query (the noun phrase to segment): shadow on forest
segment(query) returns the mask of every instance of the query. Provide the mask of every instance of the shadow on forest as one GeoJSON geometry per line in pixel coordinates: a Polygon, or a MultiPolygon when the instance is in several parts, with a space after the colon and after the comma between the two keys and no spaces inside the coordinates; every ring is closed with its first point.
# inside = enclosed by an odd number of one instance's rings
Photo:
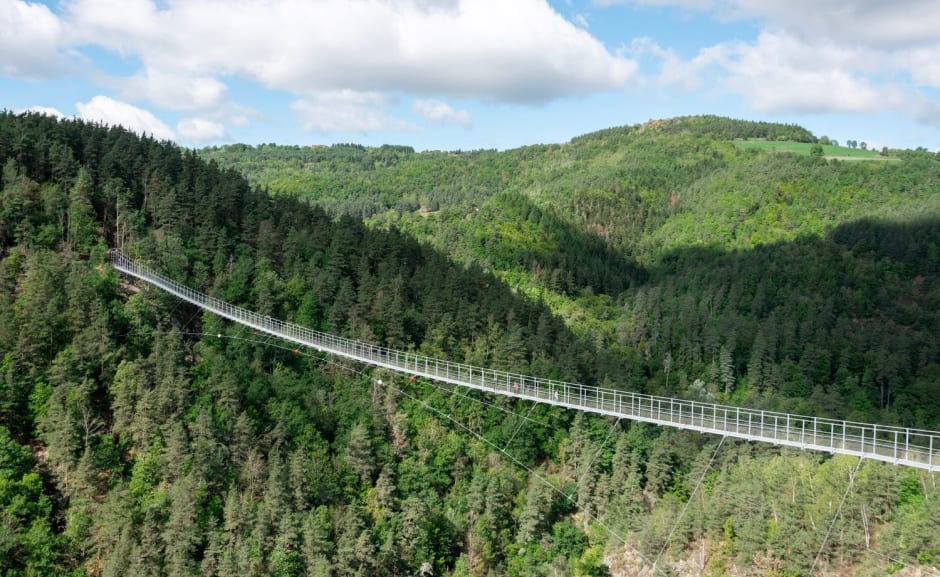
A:
{"type": "MultiPolygon", "coordinates": [[[[628,308],[633,311],[633,344],[651,349],[649,366],[656,373],[667,353],[683,367],[688,381],[699,378],[717,392],[753,406],[838,417],[932,427],[940,426],[940,218],[926,217],[906,223],[867,219],[841,225],[822,238],[811,236],[737,252],[695,247],[669,252],[657,266],[646,269],[647,281],[625,295],[628,308]]],[[[661,383],[659,392],[684,394],[690,389],[680,390],[661,383]]]]}
{"type": "Polygon", "coordinates": [[[823,237],[805,236],[792,241],[761,245],[746,251],[728,251],[711,247],[693,247],[677,249],[666,253],[661,259],[659,265],[645,269],[646,277],[654,280],[675,273],[689,263],[705,261],[723,263],[730,260],[759,268],[763,263],[781,258],[808,257],[815,253],[829,253],[832,247],[839,246],[860,256],[887,258],[905,266],[914,274],[937,276],[940,257],[937,253],[940,248],[940,215],[907,222],[896,222],[869,218],[839,225],[823,237]]]}
{"type": "Polygon", "coordinates": [[[612,248],[602,237],[575,226],[551,208],[538,206],[526,195],[515,193],[505,193],[496,196],[482,208],[475,228],[482,260],[497,269],[508,270],[515,268],[526,268],[550,291],[573,295],[588,287],[596,293],[614,296],[645,278],[645,273],[637,263],[612,248]]]}

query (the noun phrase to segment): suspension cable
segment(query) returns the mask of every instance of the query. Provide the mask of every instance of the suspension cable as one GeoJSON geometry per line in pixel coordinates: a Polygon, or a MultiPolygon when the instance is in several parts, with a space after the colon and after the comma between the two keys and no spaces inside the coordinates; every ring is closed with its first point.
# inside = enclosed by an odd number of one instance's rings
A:
{"type": "Polygon", "coordinates": [[[702,484],[714,461],[726,437],[722,436],[709,461],[704,469],[693,490],[690,494],[682,510],[676,520],[656,558],[653,564],[655,570],[660,559],[669,546],[672,538],[679,524],[684,516],[696,493],[702,484]]]}
{"type": "Polygon", "coordinates": [[[810,570],[811,575],[813,573],[828,540],[831,534],[835,524],[841,513],[842,508],[850,491],[853,486],[855,476],[865,458],[860,457],[854,468],[849,473],[849,482],[835,513],[830,523],[824,538],[815,557],[810,570]]]}

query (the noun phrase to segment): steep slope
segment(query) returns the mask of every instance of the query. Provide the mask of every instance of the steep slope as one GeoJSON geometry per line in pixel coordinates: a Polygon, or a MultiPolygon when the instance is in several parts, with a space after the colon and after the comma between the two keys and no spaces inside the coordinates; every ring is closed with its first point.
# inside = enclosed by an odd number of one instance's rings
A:
{"type": "MultiPolygon", "coordinates": [[[[648,573],[653,560],[670,571],[753,574],[895,569],[883,556],[929,567],[940,557],[937,475],[845,459],[638,426],[443,389],[282,347],[153,291],[126,283],[104,265],[104,248],[115,244],[190,285],[270,315],[380,343],[493,366],[610,385],[712,394],[708,382],[695,389],[696,354],[684,334],[742,334],[730,356],[736,372],[749,329],[775,326],[780,314],[795,315],[797,337],[766,333],[761,368],[795,361],[814,388],[837,357],[865,385],[857,363],[898,358],[897,366],[870,382],[885,385],[886,406],[858,410],[926,423],[937,416],[929,402],[936,363],[936,219],[894,225],[870,220],[752,250],[669,248],[652,258],[607,241],[583,218],[553,204],[567,185],[543,186],[544,198],[520,188],[494,190],[485,201],[413,219],[436,227],[465,264],[457,264],[399,231],[368,229],[358,221],[252,188],[241,176],[186,151],[115,129],[30,115],[0,115],[0,466],[0,567],[9,575],[544,575],[603,575],[648,573]],[[576,336],[546,306],[580,306],[586,315],[576,336]],[[475,264],[491,232],[502,234],[487,271],[475,264]],[[802,356],[809,335],[826,353],[802,356]],[[877,322],[886,328],[876,339],[867,327],[877,322]]],[[[654,153],[641,143],[651,128],[598,134],[579,169],[601,171],[611,158],[664,158],[672,148],[701,159],[671,171],[665,163],[637,176],[637,207],[668,191],[673,173],[690,182],[738,158],[732,146],[696,137],[675,149],[664,130],[654,153]]],[[[531,188],[555,169],[538,162],[539,154],[571,156],[566,146],[516,150],[531,188]]],[[[638,223],[670,218],[667,196],[663,211],[649,209],[638,223]]],[[[757,389],[735,372],[733,398],[757,389]]],[[[774,403],[806,396],[760,391],[774,403]]],[[[708,340],[703,337],[698,362],[707,367],[708,340]]],[[[589,178],[558,170],[558,180],[589,178]]]]}
{"type": "MultiPolygon", "coordinates": [[[[455,416],[472,419],[491,443],[520,442],[518,457],[529,464],[557,456],[558,444],[545,429],[516,430],[516,420],[502,421],[500,409],[407,382],[376,389],[373,374],[315,355],[297,355],[156,293],[126,285],[104,264],[106,247],[115,243],[178,279],[264,313],[373,342],[518,371],[534,370],[572,380],[594,380],[594,347],[573,337],[541,304],[526,302],[480,268],[454,265],[428,247],[394,232],[371,231],[349,217],[333,222],[321,210],[287,199],[271,199],[235,174],[204,163],[191,153],[119,130],[35,116],[0,116],[0,159],[4,166],[0,206],[0,356],[3,366],[0,506],[5,520],[0,552],[5,575],[71,572],[90,574],[290,574],[298,570],[411,574],[426,562],[438,574],[453,568],[469,528],[444,500],[465,501],[469,484],[504,478],[505,507],[478,515],[510,523],[513,497],[523,486],[521,473],[492,458],[481,441],[448,432],[423,403],[439,403],[455,416]]],[[[486,539],[489,567],[503,563],[506,535],[486,539]]],[[[565,424],[569,415],[539,407],[529,417],[565,424]]]]}

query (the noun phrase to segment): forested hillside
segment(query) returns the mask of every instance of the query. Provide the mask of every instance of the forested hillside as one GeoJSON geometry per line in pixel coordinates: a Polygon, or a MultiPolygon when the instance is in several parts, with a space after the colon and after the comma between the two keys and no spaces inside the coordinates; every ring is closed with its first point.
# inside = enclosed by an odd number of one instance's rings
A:
{"type": "Polygon", "coordinates": [[[713,135],[715,125],[736,137],[804,134],[803,129],[709,119],[684,130],[682,122],[607,131],[562,145],[479,153],[417,153],[403,148],[239,149],[266,187],[255,188],[218,153],[196,153],[114,128],[4,112],[0,119],[0,564],[3,575],[625,575],[657,573],[768,575],[851,572],[895,573],[940,563],[940,493],[933,473],[619,422],[443,388],[286,347],[119,277],[106,263],[106,248],[116,246],[184,283],[268,315],[385,345],[493,367],[616,387],[691,395],[938,428],[938,162],[924,153],[909,153],[899,169],[741,152],[713,135]],[[760,228],[758,213],[774,203],[791,207],[775,227],[760,228]],[[702,227],[695,236],[681,237],[683,217],[702,227]],[[748,165],[768,171],[752,180],[748,165]],[[278,174],[296,187],[278,188],[278,174]],[[750,226],[765,236],[743,238],[750,226]]]}
{"type": "Polygon", "coordinates": [[[528,147],[504,152],[418,153],[401,148],[236,146],[203,151],[206,156],[243,171],[274,194],[305,198],[335,214],[366,216],[373,228],[402,230],[429,242],[458,261],[482,266],[530,297],[546,302],[577,334],[642,364],[642,377],[628,384],[655,393],[705,397],[814,414],[940,429],[940,157],[923,151],[895,151],[898,162],[841,162],[818,157],[737,149],[733,139],[752,138],[814,142],[816,137],[800,127],[708,117],[691,117],[605,130],[575,138],[569,144],[528,147]]]}

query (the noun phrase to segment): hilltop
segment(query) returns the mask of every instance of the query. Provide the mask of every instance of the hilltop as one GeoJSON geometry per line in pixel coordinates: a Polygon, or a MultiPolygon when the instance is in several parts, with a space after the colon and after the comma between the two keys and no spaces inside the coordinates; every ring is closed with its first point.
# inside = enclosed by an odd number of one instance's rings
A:
{"type": "Polygon", "coordinates": [[[824,144],[822,157],[808,154],[818,139],[802,127],[705,116],[673,119],[603,130],[573,138],[568,144],[530,146],[506,151],[416,152],[408,147],[386,146],[371,148],[348,144],[320,147],[232,145],[200,151],[203,157],[235,169],[273,194],[297,196],[314,202],[332,214],[349,214],[377,225],[421,229],[418,220],[445,221],[462,218],[503,197],[518,194],[540,209],[557,212],[581,230],[597,233],[607,244],[644,262],[677,245],[690,242],[727,248],[749,248],[761,243],[793,239],[806,231],[816,235],[841,223],[861,218],[894,215],[902,218],[935,210],[938,205],[930,190],[887,196],[893,180],[910,181],[904,172],[933,157],[924,151],[891,151],[889,167],[868,161],[852,167],[825,157],[854,155],[857,159],[883,159],[880,153],[824,144]],[[682,219],[700,222],[697,238],[678,241],[689,228],[682,219]],[[746,201],[758,207],[743,207],[747,216],[728,221],[746,201]],[[767,194],[775,187],[787,192],[767,194]]]}

